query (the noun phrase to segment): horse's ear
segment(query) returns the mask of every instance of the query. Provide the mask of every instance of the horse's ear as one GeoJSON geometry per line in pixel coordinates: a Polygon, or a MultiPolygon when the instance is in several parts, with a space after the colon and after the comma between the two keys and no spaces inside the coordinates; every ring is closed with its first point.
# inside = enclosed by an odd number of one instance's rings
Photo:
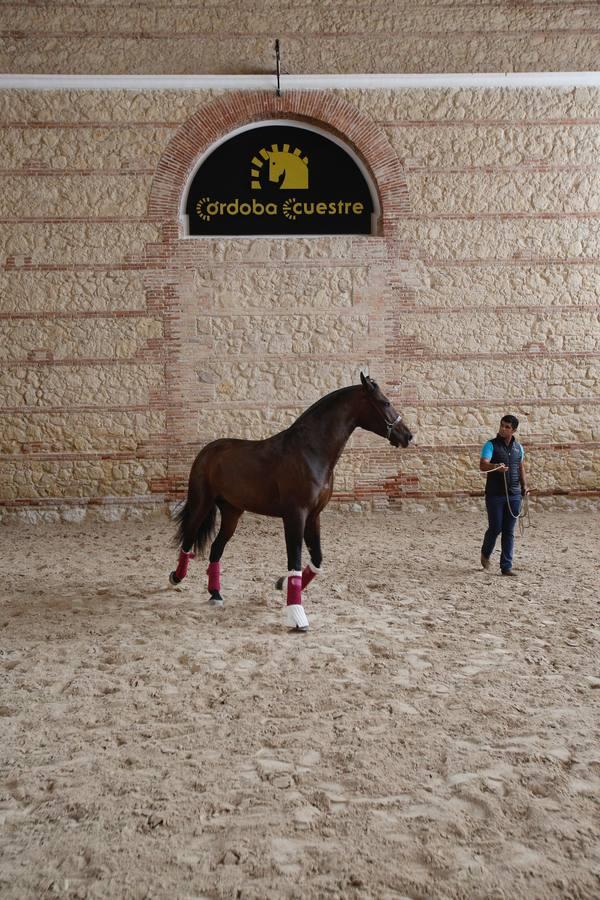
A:
{"type": "Polygon", "coordinates": [[[373,391],[375,387],[374,383],[370,377],[371,376],[365,376],[361,370],[360,376],[362,385],[369,391],[373,391]]]}

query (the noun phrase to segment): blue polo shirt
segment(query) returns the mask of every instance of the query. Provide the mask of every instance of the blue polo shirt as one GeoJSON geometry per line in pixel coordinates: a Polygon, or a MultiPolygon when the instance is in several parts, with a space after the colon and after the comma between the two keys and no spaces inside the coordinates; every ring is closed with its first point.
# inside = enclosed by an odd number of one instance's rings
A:
{"type": "MultiPolygon", "coordinates": [[[[487,441],[483,446],[481,453],[481,458],[488,462],[491,460],[493,453],[493,446],[492,441],[487,441]]],[[[521,444],[517,444],[519,452],[520,450],[519,462],[522,462],[524,458],[524,449],[521,444]]]]}

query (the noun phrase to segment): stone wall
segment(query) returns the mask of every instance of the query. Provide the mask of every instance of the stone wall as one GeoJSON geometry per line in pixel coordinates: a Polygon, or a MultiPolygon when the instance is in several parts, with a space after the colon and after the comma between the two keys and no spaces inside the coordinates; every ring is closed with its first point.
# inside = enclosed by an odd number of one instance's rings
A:
{"type": "Polygon", "coordinates": [[[4,22],[0,36],[0,71],[30,73],[173,73],[260,74],[274,71],[274,40],[281,39],[284,73],[449,72],[593,71],[600,56],[600,29],[598,7],[596,0],[476,0],[305,0],[261,0],[251,3],[229,0],[212,3],[187,1],[167,5],[163,0],[140,0],[136,3],[82,2],[29,3],[24,0],[4,0],[1,5],[4,22]]]}
{"type": "Polygon", "coordinates": [[[416,448],[397,452],[378,438],[357,431],[338,467],[337,501],[383,505],[407,498],[458,498],[481,494],[483,483],[476,466],[481,443],[495,432],[502,412],[518,414],[533,486],[545,494],[600,496],[598,367],[600,335],[600,231],[597,156],[600,143],[600,90],[357,90],[299,93],[276,102],[247,92],[1,91],[0,236],[0,502],[6,507],[148,506],[181,496],[193,456],[200,445],[216,436],[262,437],[287,426],[304,408],[326,392],[357,381],[360,370],[369,367],[416,432],[416,448]],[[381,193],[383,217],[379,236],[305,239],[187,239],[178,231],[178,205],[192,161],[214,139],[247,119],[257,119],[264,106],[264,117],[310,115],[311,120],[345,134],[368,164],[381,193]]]}

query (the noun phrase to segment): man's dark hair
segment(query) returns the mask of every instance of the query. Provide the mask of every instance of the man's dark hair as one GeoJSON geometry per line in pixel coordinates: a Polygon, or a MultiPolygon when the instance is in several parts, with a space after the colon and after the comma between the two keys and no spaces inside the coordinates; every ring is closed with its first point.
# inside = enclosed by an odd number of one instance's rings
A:
{"type": "Polygon", "coordinates": [[[501,420],[501,423],[506,423],[510,425],[516,432],[519,424],[519,420],[513,415],[508,415],[504,415],[501,420]]]}

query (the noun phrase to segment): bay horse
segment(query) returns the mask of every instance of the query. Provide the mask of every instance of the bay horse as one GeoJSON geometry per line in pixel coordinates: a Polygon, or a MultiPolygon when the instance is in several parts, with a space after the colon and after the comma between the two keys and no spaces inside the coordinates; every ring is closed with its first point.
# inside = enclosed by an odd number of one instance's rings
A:
{"type": "Polygon", "coordinates": [[[210,547],[207,574],[211,605],[224,606],[220,591],[220,561],[226,545],[233,535],[243,511],[282,518],[286,544],[288,574],[275,585],[287,591],[286,616],[288,627],[305,632],[309,624],[302,603],[302,592],[321,570],[320,515],[332,496],[334,468],[352,432],[359,427],[384,437],[395,447],[407,447],[413,436],[375,381],[361,373],[361,383],[330,392],[307,409],[289,428],[264,440],[219,439],[209,443],[200,451],[191,468],[186,502],[175,517],[178,524],[175,544],[181,548],[177,567],[169,576],[170,583],[175,586],[184,578],[195,549],[201,554],[214,536],[217,508],[220,512],[220,528],[210,547]],[[301,571],[302,539],[310,552],[310,563],[301,571]]]}

